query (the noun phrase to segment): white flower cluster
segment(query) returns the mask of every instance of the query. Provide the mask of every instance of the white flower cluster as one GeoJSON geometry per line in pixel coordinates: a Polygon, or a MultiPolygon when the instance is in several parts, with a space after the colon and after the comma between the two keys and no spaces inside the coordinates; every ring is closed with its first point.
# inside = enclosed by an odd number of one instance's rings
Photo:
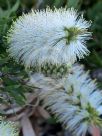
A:
{"type": "Polygon", "coordinates": [[[54,9],[54,11],[49,8],[47,8],[47,9],[39,11],[33,11],[30,13],[25,15],[25,14],[21,17],[15,22],[13,24],[8,34],[7,38],[9,46],[8,52],[9,51],[11,56],[15,58],[18,62],[19,59],[26,67],[32,67],[38,65],[38,66],[45,65],[45,63],[58,64],[68,64],[68,63],[72,64],[78,59],[76,58],[80,59],[89,54],[89,52],[86,46],[86,41],[90,39],[91,33],[87,31],[90,26],[90,22],[87,22],[83,17],[83,15],[79,15],[76,10],[72,9],[62,9],[64,8],[58,9],[54,9]]]}
{"type": "Polygon", "coordinates": [[[74,66],[73,70],[73,74],[70,74],[63,85],[63,86],[58,89],[55,88],[54,90],[43,90],[39,93],[40,99],[42,99],[44,102],[44,106],[53,113],[54,113],[59,120],[61,122],[77,136],[85,135],[90,129],[92,126],[93,125],[100,127],[102,127],[102,120],[100,117],[101,114],[102,116],[102,91],[98,90],[96,85],[95,81],[91,80],[87,72],[86,73],[84,72],[82,67],[80,66],[74,66]]]}
{"type": "MultiPolygon", "coordinates": [[[[77,65],[71,66],[79,59],[84,58],[84,56],[90,54],[86,46],[86,41],[90,39],[91,33],[87,31],[90,26],[90,22],[87,22],[83,17],[83,15],[78,14],[77,10],[71,9],[56,9],[52,10],[48,8],[40,11],[34,11],[21,17],[15,22],[13,24],[7,36],[9,47],[8,51],[9,51],[11,56],[15,58],[18,61],[22,62],[26,68],[34,68],[35,72],[30,78],[29,84],[39,89],[38,94],[40,99],[44,101],[44,106],[53,113],[54,113],[59,120],[61,122],[68,128],[77,136],[84,135],[89,131],[92,125],[96,126],[101,127],[102,121],[100,117],[102,113],[102,93],[97,87],[96,83],[90,77],[88,73],[84,71],[82,66],[77,65]],[[58,76],[54,78],[53,74],[58,76]],[[64,73],[64,77],[62,76],[64,73]],[[55,78],[60,77],[62,78],[55,78]]],[[[5,127],[10,128],[6,124],[5,127]]],[[[14,134],[10,136],[15,136],[14,134]]]]}
{"type": "Polygon", "coordinates": [[[16,124],[10,121],[6,121],[1,118],[3,117],[0,117],[0,136],[18,136],[18,130],[16,124]]]}

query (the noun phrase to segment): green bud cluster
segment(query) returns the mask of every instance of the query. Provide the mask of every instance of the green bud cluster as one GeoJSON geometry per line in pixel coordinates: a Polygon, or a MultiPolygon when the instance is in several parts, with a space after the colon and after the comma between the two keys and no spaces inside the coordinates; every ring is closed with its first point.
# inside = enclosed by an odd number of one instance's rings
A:
{"type": "Polygon", "coordinates": [[[32,70],[35,72],[40,72],[44,74],[45,76],[49,77],[49,76],[53,78],[60,78],[64,77],[67,73],[69,73],[71,69],[71,65],[65,65],[67,64],[59,65],[55,65],[47,63],[45,65],[40,67],[40,68],[37,67],[32,70]]]}

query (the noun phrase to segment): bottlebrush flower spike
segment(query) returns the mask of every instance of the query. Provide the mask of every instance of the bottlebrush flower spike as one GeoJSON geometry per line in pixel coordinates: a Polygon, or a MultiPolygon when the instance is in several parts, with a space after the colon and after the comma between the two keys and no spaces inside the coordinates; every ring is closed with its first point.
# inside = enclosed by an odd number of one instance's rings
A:
{"type": "Polygon", "coordinates": [[[75,66],[73,69],[73,74],[70,74],[66,80],[65,85],[60,88],[60,89],[53,91],[55,90],[49,90],[41,91],[39,95],[40,97],[44,102],[44,106],[48,108],[52,113],[54,113],[59,120],[61,122],[77,136],[85,135],[90,129],[93,125],[99,127],[99,128],[102,127],[102,120],[100,117],[102,114],[102,91],[98,90],[95,81],[93,81],[91,80],[89,75],[82,70],[84,69],[79,66],[75,66]]]}
{"type": "Polygon", "coordinates": [[[90,22],[87,22],[83,17],[83,15],[80,15],[76,10],[72,9],[62,9],[64,8],[56,9],[55,7],[54,11],[49,8],[46,8],[48,9],[38,11],[38,10],[32,12],[28,14],[25,14],[21,17],[15,22],[13,24],[9,32],[8,33],[7,38],[9,45],[9,47],[8,52],[9,50],[11,56],[15,58],[18,62],[19,59],[26,67],[32,67],[38,65],[44,65],[45,63],[58,64],[64,64],[73,63],[78,59],[84,58],[84,56],[89,54],[89,52],[86,46],[86,41],[90,39],[91,33],[87,31],[90,26],[90,22]]]}
{"type": "Polygon", "coordinates": [[[18,130],[16,125],[14,125],[16,124],[10,121],[6,121],[1,118],[3,117],[0,117],[0,136],[18,136],[18,130]]]}

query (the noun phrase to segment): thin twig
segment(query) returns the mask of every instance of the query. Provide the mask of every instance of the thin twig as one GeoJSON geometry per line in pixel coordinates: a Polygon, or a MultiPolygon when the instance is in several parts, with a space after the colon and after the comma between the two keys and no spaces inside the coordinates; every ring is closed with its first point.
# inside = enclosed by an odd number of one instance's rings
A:
{"type": "Polygon", "coordinates": [[[21,120],[21,124],[22,128],[23,136],[36,136],[36,135],[33,128],[32,127],[31,123],[28,117],[25,115],[21,120]]]}

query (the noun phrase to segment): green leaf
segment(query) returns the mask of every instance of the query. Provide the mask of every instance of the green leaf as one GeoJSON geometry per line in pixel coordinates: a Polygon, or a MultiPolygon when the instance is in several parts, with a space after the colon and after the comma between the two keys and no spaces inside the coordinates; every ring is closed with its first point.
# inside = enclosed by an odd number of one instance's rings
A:
{"type": "Polygon", "coordinates": [[[8,93],[17,103],[21,105],[25,104],[25,97],[23,93],[22,95],[22,91],[19,85],[10,85],[5,87],[7,92],[8,92],[8,93]]]}
{"type": "Polygon", "coordinates": [[[59,0],[55,0],[54,4],[52,4],[56,7],[61,7],[63,5],[63,1],[59,0]]]}
{"type": "Polygon", "coordinates": [[[102,59],[96,51],[92,52],[94,53],[94,57],[96,61],[98,66],[102,67],[102,59]]]}
{"type": "Polygon", "coordinates": [[[51,118],[47,119],[47,122],[50,124],[56,124],[57,123],[57,119],[54,117],[49,117],[51,118]]]}
{"type": "Polygon", "coordinates": [[[1,8],[0,9],[0,36],[4,35],[8,28],[9,24],[12,20],[12,17],[15,17],[10,15],[12,15],[12,14],[16,12],[19,6],[20,2],[19,0],[17,0],[17,1],[13,7],[11,8],[9,1],[7,0],[7,2],[8,8],[5,10],[1,8]]]}
{"type": "Polygon", "coordinates": [[[77,9],[79,9],[81,5],[82,1],[83,0],[67,0],[67,7],[69,8],[73,7],[77,9]]]}
{"type": "Polygon", "coordinates": [[[17,1],[13,7],[11,8],[10,12],[13,13],[11,12],[16,12],[20,4],[20,1],[18,0],[17,1]]]}
{"type": "MultiPolygon", "coordinates": [[[[98,17],[99,17],[100,14],[102,14],[102,1],[98,1],[96,4],[95,3],[93,7],[88,9],[87,14],[89,19],[94,20],[98,17]]],[[[101,19],[101,18],[100,17],[100,19],[101,19]]]]}

